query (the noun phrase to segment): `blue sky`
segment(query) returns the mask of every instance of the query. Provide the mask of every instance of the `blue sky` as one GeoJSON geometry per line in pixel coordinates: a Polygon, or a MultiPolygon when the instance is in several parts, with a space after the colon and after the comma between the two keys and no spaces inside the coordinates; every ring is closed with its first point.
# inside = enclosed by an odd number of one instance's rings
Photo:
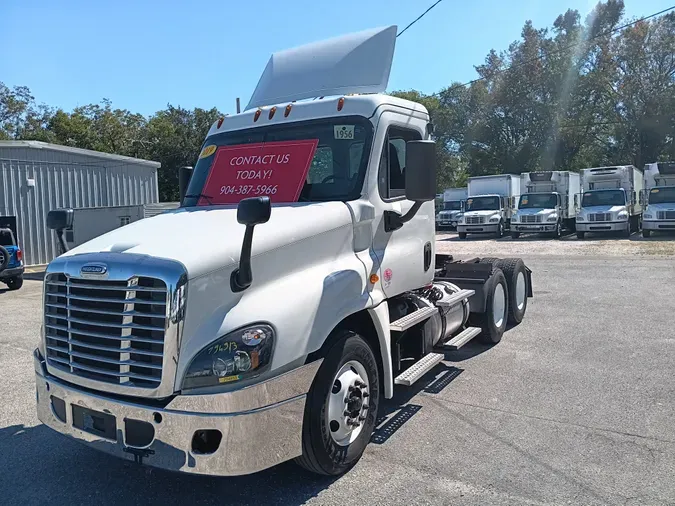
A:
{"type": "MultiPolygon", "coordinates": [[[[112,100],[114,106],[149,115],[170,103],[188,108],[217,106],[222,112],[233,112],[237,95],[246,104],[271,52],[365,28],[397,24],[401,29],[428,7],[434,0],[346,0],[332,1],[284,0],[212,1],[140,0],[3,0],[0,9],[3,28],[0,32],[0,80],[9,86],[27,85],[38,101],[67,110],[106,98],[112,100]]],[[[572,7],[580,11],[583,19],[597,2],[585,0],[523,0],[506,2],[497,0],[445,0],[398,39],[388,90],[415,88],[430,94],[455,81],[467,81],[477,76],[473,66],[482,62],[490,48],[503,49],[519,37],[524,22],[529,18],[537,28],[551,26],[557,15],[572,7]]],[[[641,17],[671,6],[672,0],[625,0],[627,17],[641,17]]]]}

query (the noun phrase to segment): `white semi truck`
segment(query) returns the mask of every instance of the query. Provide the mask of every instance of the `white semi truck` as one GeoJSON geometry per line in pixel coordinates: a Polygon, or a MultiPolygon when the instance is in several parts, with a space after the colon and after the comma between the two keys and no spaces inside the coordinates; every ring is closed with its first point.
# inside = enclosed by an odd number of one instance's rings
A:
{"type": "Polygon", "coordinates": [[[582,169],[581,177],[582,194],[579,211],[576,217],[576,223],[577,237],[582,240],[587,232],[598,232],[621,231],[625,237],[629,237],[632,231],[639,229],[642,211],[644,176],[642,171],[631,165],[582,169]]]}
{"type": "Polygon", "coordinates": [[[459,239],[465,239],[468,233],[492,233],[501,238],[506,230],[510,230],[511,219],[512,215],[517,208],[517,203],[520,196],[520,179],[519,175],[504,174],[500,175],[479,176],[468,178],[468,197],[466,201],[464,212],[459,221],[457,227],[459,239]]]}
{"type": "Polygon", "coordinates": [[[517,209],[513,214],[511,220],[511,235],[515,240],[523,233],[551,232],[555,238],[561,238],[563,230],[574,231],[578,195],[580,191],[580,177],[578,173],[566,171],[539,171],[521,174],[521,194],[517,209]]]}
{"type": "MultiPolygon", "coordinates": [[[[256,472],[292,458],[314,473],[341,475],[357,462],[371,438],[382,398],[392,399],[395,386],[411,385],[451,352],[477,336],[489,345],[501,341],[507,322],[520,323],[532,294],[531,273],[521,259],[453,261],[449,256],[435,255],[434,200],[436,187],[434,146],[427,110],[420,104],[383,94],[389,74],[397,31],[396,26],[368,31],[273,54],[245,112],[219,119],[209,131],[179,209],[127,225],[83,244],[52,261],[45,272],[43,333],[34,355],[39,420],[54,430],[113,455],[170,470],[213,475],[238,475],[256,472]]],[[[61,240],[73,214],[69,209],[50,211],[47,222],[61,240]]]]}
{"type": "Polygon", "coordinates": [[[454,188],[446,189],[443,193],[443,207],[436,217],[436,226],[438,229],[447,228],[456,228],[459,217],[462,213],[463,208],[468,194],[468,188],[464,187],[465,188],[454,188]]]}
{"type": "Polygon", "coordinates": [[[659,162],[644,165],[644,186],[646,197],[642,200],[645,206],[642,223],[642,237],[649,237],[653,231],[675,231],[675,162],[659,162]]]}

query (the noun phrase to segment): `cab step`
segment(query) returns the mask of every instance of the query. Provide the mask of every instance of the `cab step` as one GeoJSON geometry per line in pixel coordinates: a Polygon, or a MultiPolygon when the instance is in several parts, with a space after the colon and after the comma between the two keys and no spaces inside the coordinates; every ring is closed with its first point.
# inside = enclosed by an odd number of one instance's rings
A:
{"type": "Polygon", "coordinates": [[[390,324],[390,330],[396,332],[402,332],[423,321],[429,318],[439,310],[435,307],[424,307],[406,315],[390,324]]]}
{"type": "Polygon", "coordinates": [[[458,350],[470,341],[475,337],[481,333],[481,328],[473,327],[468,327],[463,331],[450,340],[434,348],[440,351],[454,351],[458,350]]]}
{"type": "Polygon", "coordinates": [[[475,294],[475,290],[463,289],[459,291],[452,294],[447,294],[441,299],[436,302],[436,306],[441,307],[449,307],[453,306],[459,302],[472,296],[475,294]]]}
{"type": "Polygon", "coordinates": [[[441,353],[429,353],[423,357],[395,378],[394,383],[399,385],[410,386],[440,362],[445,356],[441,353]]]}

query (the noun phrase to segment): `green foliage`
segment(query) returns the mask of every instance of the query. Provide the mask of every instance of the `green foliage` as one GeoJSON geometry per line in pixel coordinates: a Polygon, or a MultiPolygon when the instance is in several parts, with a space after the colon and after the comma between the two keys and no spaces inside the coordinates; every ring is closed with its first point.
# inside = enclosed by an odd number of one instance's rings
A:
{"type": "MultiPolygon", "coordinates": [[[[570,9],[556,18],[551,29],[536,29],[529,20],[524,24],[520,39],[501,52],[490,50],[483,63],[475,67],[480,79],[467,87],[455,82],[435,95],[425,95],[416,90],[398,91],[393,95],[424,104],[431,116],[438,148],[438,190],[465,185],[468,176],[552,169],[572,170],[608,164],[633,164],[639,167],[654,160],[675,159],[675,13],[642,21],[623,29],[623,0],[601,1],[583,23],[578,12],[570,9]]],[[[178,168],[195,163],[208,128],[221,115],[216,108],[188,110],[170,105],[147,118],[124,109],[114,109],[109,100],[76,108],[71,112],[36,104],[28,88],[20,85],[11,89],[0,82],[0,139],[33,139],[160,161],[162,167],[159,172],[160,200],[178,200],[178,168]]],[[[328,158],[320,156],[315,160],[317,177],[328,172],[328,158]]]]}

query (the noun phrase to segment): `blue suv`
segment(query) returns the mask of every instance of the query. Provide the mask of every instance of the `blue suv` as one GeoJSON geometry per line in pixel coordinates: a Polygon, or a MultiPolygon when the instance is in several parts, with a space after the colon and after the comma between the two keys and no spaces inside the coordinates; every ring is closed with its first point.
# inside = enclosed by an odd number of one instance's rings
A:
{"type": "Polygon", "coordinates": [[[23,281],[24,266],[22,260],[22,251],[18,246],[11,228],[0,228],[0,281],[6,284],[10,290],[16,290],[22,287],[23,281]]]}

